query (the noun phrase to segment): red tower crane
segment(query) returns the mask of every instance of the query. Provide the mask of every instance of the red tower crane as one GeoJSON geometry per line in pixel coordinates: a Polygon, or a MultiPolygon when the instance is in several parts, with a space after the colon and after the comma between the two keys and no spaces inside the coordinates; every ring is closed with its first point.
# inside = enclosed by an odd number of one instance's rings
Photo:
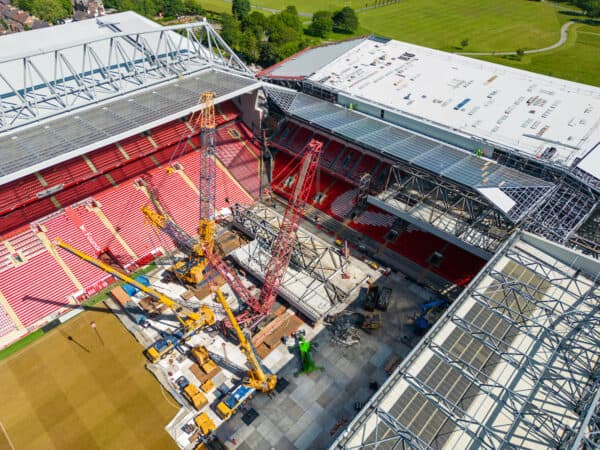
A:
{"type": "Polygon", "coordinates": [[[300,170],[293,189],[293,194],[285,211],[278,234],[272,249],[272,257],[266,270],[264,283],[258,300],[263,314],[268,314],[277,296],[289,264],[292,252],[297,236],[297,232],[310,190],[313,184],[323,145],[320,141],[312,139],[304,149],[300,170]]]}

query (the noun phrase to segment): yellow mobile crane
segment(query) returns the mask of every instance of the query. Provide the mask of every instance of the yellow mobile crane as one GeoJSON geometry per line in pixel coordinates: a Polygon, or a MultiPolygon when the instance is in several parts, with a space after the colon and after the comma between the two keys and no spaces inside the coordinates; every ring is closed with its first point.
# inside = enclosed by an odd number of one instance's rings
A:
{"type": "Polygon", "coordinates": [[[246,357],[250,366],[247,379],[243,383],[261,392],[270,392],[275,388],[277,381],[277,376],[274,374],[266,374],[259,361],[255,353],[252,345],[240,327],[230,307],[227,302],[226,298],[219,288],[215,288],[216,299],[223,308],[232,326],[235,331],[239,341],[239,346],[246,357]]]}
{"type": "MultiPolygon", "coordinates": [[[[201,328],[215,324],[215,317],[214,313],[209,307],[204,305],[196,312],[189,310],[174,300],[163,294],[139,282],[116,269],[85,253],[69,245],[59,238],[54,240],[54,244],[68,251],[83,260],[91,264],[125,282],[132,285],[161,303],[172,309],[181,325],[184,335],[195,332],[201,328]]],[[[155,355],[148,355],[152,361],[155,355]]]]}
{"type": "Polygon", "coordinates": [[[215,92],[203,92],[200,97],[198,103],[204,105],[200,112],[192,115],[189,120],[193,131],[199,125],[201,133],[200,172],[199,186],[200,196],[200,218],[198,232],[198,241],[193,240],[160,210],[157,199],[151,199],[159,211],[155,212],[149,205],[143,206],[142,211],[153,226],[163,231],[170,236],[182,252],[187,255],[187,259],[176,262],[167,272],[185,284],[196,285],[203,281],[203,273],[208,263],[205,252],[213,250],[216,227],[216,125],[214,103],[215,92]]]}

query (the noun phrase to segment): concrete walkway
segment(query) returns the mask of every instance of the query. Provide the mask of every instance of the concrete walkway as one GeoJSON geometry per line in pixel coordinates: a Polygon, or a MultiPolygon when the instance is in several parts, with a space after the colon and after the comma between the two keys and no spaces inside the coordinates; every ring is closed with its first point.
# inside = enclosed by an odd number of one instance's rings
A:
{"type": "MultiPolygon", "coordinates": [[[[569,27],[575,23],[574,21],[568,21],[561,27],[560,34],[560,39],[555,43],[549,46],[541,48],[535,49],[525,50],[524,53],[527,54],[531,54],[540,53],[548,51],[553,50],[562,46],[566,42],[568,35],[568,31],[569,27]]],[[[468,56],[498,56],[515,55],[517,51],[510,51],[508,52],[457,52],[457,54],[468,56]]]]}

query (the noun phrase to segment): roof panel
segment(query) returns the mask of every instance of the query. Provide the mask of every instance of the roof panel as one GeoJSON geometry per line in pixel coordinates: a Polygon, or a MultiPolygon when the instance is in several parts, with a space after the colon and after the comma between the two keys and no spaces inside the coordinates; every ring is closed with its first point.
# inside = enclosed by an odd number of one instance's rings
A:
{"type": "Polygon", "coordinates": [[[3,162],[0,166],[0,184],[6,183],[50,165],[90,151],[146,129],[174,119],[174,115],[184,115],[192,109],[198,109],[198,99],[201,92],[211,90],[217,93],[216,103],[224,97],[229,98],[240,92],[257,89],[260,83],[255,80],[218,70],[209,70],[186,79],[180,80],[132,94],[104,104],[68,114],[46,122],[40,126],[26,128],[0,137],[0,154],[3,162]]]}

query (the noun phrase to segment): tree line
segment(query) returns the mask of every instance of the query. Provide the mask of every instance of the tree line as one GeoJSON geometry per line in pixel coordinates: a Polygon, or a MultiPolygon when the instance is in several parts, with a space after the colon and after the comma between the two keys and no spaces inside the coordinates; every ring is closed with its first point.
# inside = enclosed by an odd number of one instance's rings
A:
{"type": "Polygon", "coordinates": [[[359,23],[355,11],[347,7],[335,12],[321,11],[315,13],[310,24],[305,32],[301,19],[295,6],[288,6],[283,10],[275,14],[267,16],[258,11],[251,11],[250,0],[232,0],[232,15],[223,14],[221,18],[221,35],[234,51],[241,55],[246,62],[259,64],[266,67],[275,63],[315,43],[314,37],[326,38],[333,31],[341,33],[354,33],[358,28],[359,23]]]}

